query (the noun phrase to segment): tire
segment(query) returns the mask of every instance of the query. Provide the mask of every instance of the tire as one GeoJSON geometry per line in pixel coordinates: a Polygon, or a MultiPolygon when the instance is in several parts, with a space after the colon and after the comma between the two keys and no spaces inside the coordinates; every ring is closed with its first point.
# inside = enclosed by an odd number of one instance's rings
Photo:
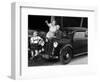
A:
{"type": "Polygon", "coordinates": [[[63,49],[60,55],[60,62],[63,64],[67,64],[71,61],[72,57],[72,49],[69,47],[67,47],[63,49]]]}

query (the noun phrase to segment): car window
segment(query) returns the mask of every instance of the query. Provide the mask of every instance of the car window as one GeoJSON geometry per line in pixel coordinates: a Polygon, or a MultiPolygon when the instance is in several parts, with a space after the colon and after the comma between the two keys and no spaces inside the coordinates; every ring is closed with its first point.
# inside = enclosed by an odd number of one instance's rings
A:
{"type": "Polygon", "coordinates": [[[74,37],[74,39],[81,39],[84,38],[82,39],[86,38],[85,35],[87,33],[83,32],[75,32],[74,37]]]}

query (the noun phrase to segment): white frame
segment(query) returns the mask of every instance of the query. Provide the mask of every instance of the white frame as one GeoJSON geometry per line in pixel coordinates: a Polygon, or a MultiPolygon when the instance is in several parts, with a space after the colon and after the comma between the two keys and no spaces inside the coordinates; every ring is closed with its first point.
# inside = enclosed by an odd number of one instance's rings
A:
{"type": "MultiPolygon", "coordinates": [[[[22,27],[21,29],[23,23],[22,18],[21,20],[22,14],[22,10],[20,9],[24,8],[22,7],[27,8],[25,7],[30,8],[43,10],[42,9],[46,10],[45,9],[49,11],[55,10],[56,11],[57,9],[58,13],[62,10],[64,11],[62,12],[67,11],[73,11],[71,12],[75,11],[82,12],[88,12],[86,13],[90,12],[91,17],[90,18],[92,20],[88,22],[90,22],[89,24],[88,31],[89,29],[89,54],[92,54],[92,56],[95,55],[91,52],[90,51],[94,48],[91,48],[91,45],[93,41],[95,38],[95,32],[94,34],[95,27],[94,29],[95,25],[95,15],[96,9],[94,8],[77,7],[67,6],[66,8],[61,6],[58,7],[54,6],[49,6],[49,7],[44,5],[44,4],[25,3],[12,3],[12,35],[11,33],[12,37],[12,41],[11,39],[12,43],[12,55],[11,60],[12,58],[11,74],[12,78],[17,79],[22,79],[39,78],[54,77],[58,76],[59,78],[59,76],[70,75],[77,75],[82,74],[80,75],[92,74],[96,73],[96,67],[95,62],[91,61],[93,60],[93,57],[89,56],[89,64],[87,65],[81,65],[83,66],[77,65],[70,65],[72,66],[67,65],[67,69],[66,66],[59,65],[57,66],[47,66],[33,67],[34,70],[30,69],[31,73],[32,71],[32,74],[28,73],[24,74],[23,72],[25,72],[30,70],[26,70],[24,71],[24,66],[22,60],[23,56],[22,54],[23,50],[22,50],[23,48],[22,43],[23,45],[22,39],[24,35],[23,33],[27,31],[29,29],[24,29],[24,32],[22,27]],[[91,25],[90,24],[91,22],[93,24],[91,25]],[[91,26],[91,30],[89,27],[91,26]],[[91,39],[92,41],[91,43],[90,41],[91,39]]],[[[85,13],[86,15],[84,16],[88,15],[87,17],[90,17],[88,16],[90,15],[85,13]]],[[[74,16],[77,16],[77,12],[76,15],[74,16]]],[[[84,14],[82,15],[83,17],[84,15],[84,14]]]]}

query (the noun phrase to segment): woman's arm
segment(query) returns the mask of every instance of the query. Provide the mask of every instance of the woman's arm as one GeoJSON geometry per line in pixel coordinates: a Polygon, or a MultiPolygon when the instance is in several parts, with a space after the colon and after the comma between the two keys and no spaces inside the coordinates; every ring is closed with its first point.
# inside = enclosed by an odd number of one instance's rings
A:
{"type": "Polygon", "coordinates": [[[46,19],[45,23],[49,26],[50,26],[50,25],[46,19]]]}

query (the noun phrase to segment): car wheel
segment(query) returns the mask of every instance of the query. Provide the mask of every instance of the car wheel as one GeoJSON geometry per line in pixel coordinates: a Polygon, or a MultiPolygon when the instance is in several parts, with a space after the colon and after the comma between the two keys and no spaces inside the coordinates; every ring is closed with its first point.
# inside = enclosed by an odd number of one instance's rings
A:
{"type": "Polygon", "coordinates": [[[63,49],[60,55],[60,62],[63,64],[67,64],[71,61],[72,57],[72,52],[71,48],[67,47],[63,49]]]}

